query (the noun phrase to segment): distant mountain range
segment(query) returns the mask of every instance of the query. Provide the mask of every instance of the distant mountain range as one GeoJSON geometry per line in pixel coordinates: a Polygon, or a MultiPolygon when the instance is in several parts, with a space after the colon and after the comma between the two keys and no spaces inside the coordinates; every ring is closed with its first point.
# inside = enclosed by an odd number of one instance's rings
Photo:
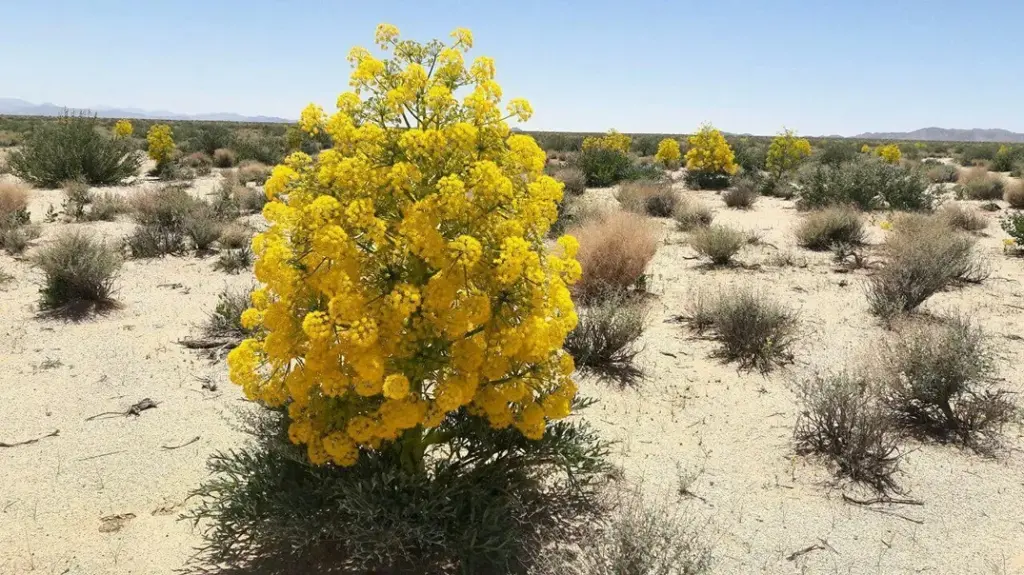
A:
{"type": "Polygon", "coordinates": [[[930,127],[908,132],[872,133],[863,133],[854,138],[866,139],[910,140],[919,141],[949,141],[972,142],[995,142],[1018,143],[1024,142],[1024,134],[1017,133],[1002,129],[949,129],[934,127],[930,127]]]}
{"type": "Polygon", "coordinates": [[[180,114],[162,110],[154,111],[131,108],[117,108],[102,106],[84,109],[59,106],[51,103],[35,104],[24,100],[7,98],[0,98],[0,115],[49,116],[55,116],[67,110],[73,113],[80,111],[86,111],[107,118],[124,118],[209,121],[243,122],[278,123],[288,123],[292,120],[277,117],[261,116],[248,116],[232,113],[180,114]]]}

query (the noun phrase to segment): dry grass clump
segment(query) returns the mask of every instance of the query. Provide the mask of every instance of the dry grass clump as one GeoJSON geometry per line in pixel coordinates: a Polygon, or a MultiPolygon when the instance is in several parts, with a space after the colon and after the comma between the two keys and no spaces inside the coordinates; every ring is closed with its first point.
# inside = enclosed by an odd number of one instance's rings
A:
{"type": "Polygon", "coordinates": [[[969,168],[961,171],[958,180],[961,195],[967,199],[988,201],[1001,199],[1003,195],[1004,181],[1001,176],[988,172],[984,167],[969,168]]]}
{"type": "Polygon", "coordinates": [[[227,249],[220,252],[218,259],[214,264],[214,269],[226,272],[232,274],[236,274],[249,269],[253,262],[253,253],[248,244],[236,249],[227,249]]]}
{"type": "Polygon", "coordinates": [[[669,183],[649,181],[625,182],[620,187],[616,197],[625,209],[635,213],[646,214],[656,217],[672,217],[679,202],[678,195],[669,183]]]}
{"type": "Polygon", "coordinates": [[[792,362],[791,346],[796,342],[798,322],[796,313],[787,307],[747,287],[725,289],[716,295],[698,294],[690,303],[686,315],[680,318],[699,334],[710,333],[711,338],[719,342],[722,348],[715,354],[726,361],[738,361],[742,369],[756,369],[764,374],[777,367],[792,362]]]}
{"type": "Polygon", "coordinates": [[[237,174],[237,180],[243,184],[252,182],[262,186],[269,177],[271,172],[271,168],[261,162],[250,160],[244,160],[238,165],[237,174]]]}
{"type": "Polygon", "coordinates": [[[714,214],[710,208],[704,203],[685,195],[680,197],[675,210],[674,217],[677,224],[677,229],[684,231],[690,231],[697,228],[704,228],[709,226],[712,222],[714,218],[714,214]]]}
{"type": "Polygon", "coordinates": [[[727,207],[742,209],[748,209],[752,207],[759,197],[758,183],[754,178],[737,178],[734,186],[723,193],[722,198],[727,207]]]}
{"type": "Polygon", "coordinates": [[[564,193],[573,196],[578,196],[583,194],[586,190],[586,177],[584,173],[581,169],[573,167],[563,167],[554,172],[553,177],[564,184],[564,193]]]}
{"type": "Polygon", "coordinates": [[[131,207],[128,201],[124,197],[112,192],[105,192],[101,194],[93,194],[91,200],[91,208],[87,214],[87,219],[94,221],[113,221],[120,215],[131,211],[131,207]]]}
{"type": "Polygon", "coordinates": [[[237,162],[237,156],[232,150],[225,148],[219,148],[214,151],[212,159],[214,166],[220,168],[229,168],[234,166],[237,162]]]}
{"type": "Polygon", "coordinates": [[[859,213],[851,207],[832,207],[808,213],[802,220],[795,231],[798,244],[808,249],[819,251],[827,250],[836,244],[843,244],[853,246],[858,246],[864,244],[866,237],[863,221],[859,213]]]}
{"type": "Polygon", "coordinates": [[[10,224],[19,224],[27,222],[28,218],[28,213],[27,209],[29,188],[23,184],[11,182],[0,182],[0,228],[10,224]]]}
{"type": "Polygon", "coordinates": [[[0,226],[0,247],[12,255],[18,255],[23,253],[28,247],[31,242],[41,236],[41,231],[40,226],[33,224],[6,227],[0,226]]]}
{"type": "Polygon", "coordinates": [[[111,295],[113,283],[122,263],[120,256],[114,248],[80,231],[63,233],[33,256],[33,263],[42,271],[44,278],[40,305],[44,310],[80,313],[114,304],[111,295]]]}
{"type": "Polygon", "coordinates": [[[749,240],[748,235],[736,229],[722,225],[713,225],[708,227],[696,229],[691,233],[689,242],[691,247],[701,255],[711,260],[714,265],[727,265],[732,259],[749,240]]]}
{"type": "Polygon", "coordinates": [[[249,245],[253,232],[250,228],[237,224],[229,224],[221,229],[220,236],[218,240],[221,247],[227,249],[239,249],[249,245]]]}
{"type": "Polygon", "coordinates": [[[623,387],[633,384],[643,376],[643,372],[635,363],[635,357],[641,350],[637,343],[643,332],[647,318],[647,309],[644,303],[633,297],[615,295],[579,309],[579,324],[566,338],[564,347],[573,356],[577,369],[582,372],[594,374],[604,380],[614,381],[623,387]]]}
{"type": "Polygon", "coordinates": [[[584,219],[582,223],[567,232],[576,237],[580,245],[577,258],[582,268],[582,276],[574,286],[575,294],[584,301],[602,297],[610,293],[625,293],[642,283],[647,266],[657,250],[658,241],[650,221],[642,216],[625,212],[613,212],[584,219]]]}
{"type": "Polygon", "coordinates": [[[227,289],[218,295],[218,302],[213,313],[209,317],[206,324],[203,328],[203,335],[208,338],[228,339],[233,342],[238,342],[250,335],[251,331],[243,327],[241,320],[242,313],[250,307],[250,300],[252,289],[239,290],[227,289]]]}
{"type": "Polygon", "coordinates": [[[802,409],[794,429],[794,441],[797,455],[815,455],[828,459],[834,466],[836,475],[868,485],[882,493],[901,491],[892,476],[898,471],[900,456],[896,447],[900,436],[895,425],[872,395],[868,380],[845,373],[831,375],[816,375],[797,386],[802,409]]]}
{"type": "Polygon", "coordinates": [[[932,183],[951,183],[956,182],[960,176],[960,170],[955,166],[947,164],[938,164],[936,165],[928,165],[925,174],[926,178],[932,183]]]}
{"type": "Polygon", "coordinates": [[[1013,419],[1016,409],[1009,392],[989,387],[995,372],[992,353],[987,344],[985,334],[966,317],[954,316],[945,318],[939,325],[918,323],[906,328],[883,349],[879,364],[882,400],[898,423],[914,433],[942,441],[953,441],[981,451],[987,451],[994,446],[1002,425],[1013,419]]]}
{"type": "Polygon", "coordinates": [[[183,224],[183,231],[192,241],[196,249],[201,252],[208,251],[214,242],[220,238],[223,225],[214,218],[212,208],[204,204],[200,209],[194,209],[186,215],[183,224]]]}
{"type": "Polygon", "coordinates": [[[951,202],[943,205],[937,212],[938,218],[951,228],[964,231],[975,232],[985,229],[988,225],[988,220],[977,210],[967,205],[956,202],[951,202]]]}
{"type": "Polygon", "coordinates": [[[712,565],[711,546],[692,525],[690,520],[673,510],[673,506],[650,504],[644,500],[638,489],[624,491],[617,499],[609,521],[598,530],[594,537],[588,539],[574,563],[570,565],[559,564],[551,566],[547,573],[566,573],[570,575],[701,575],[710,572],[712,565]]]}
{"type": "Polygon", "coordinates": [[[987,266],[974,249],[975,240],[965,234],[952,231],[934,216],[908,215],[896,221],[892,232],[883,247],[886,263],[869,281],[867,295],[872,313],[886,319],[901,313],[912,312],[931,296],[956,283],[977,283],[988,277],[987,266]]]}
{"type": "Polygon", "coordinates": [[[1024,182],[1018,179],[1010,180],[1005,186],[1003,198],[1012,208],[1019,209],[1024,209],[1024,182]]]}

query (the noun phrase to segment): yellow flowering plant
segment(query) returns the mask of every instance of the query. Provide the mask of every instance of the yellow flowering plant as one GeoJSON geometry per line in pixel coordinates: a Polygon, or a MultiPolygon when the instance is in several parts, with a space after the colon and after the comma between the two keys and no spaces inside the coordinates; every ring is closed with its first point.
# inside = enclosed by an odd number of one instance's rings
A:
{"type": "Polygon", "coordinates": [[[902,157],[901,150],[897,144],[888,144],[886,145],[879,146],[874,149],[873,153],[878,156],[887,163],[892,164],[899,164],[902,157]]]}
{"type": "Polygon", "coordinates": [[[861,153],[867,154],[871,153],[873,149],[870,145],[866,144],[863,144],[861,148],[861,153]]]}
{"type": "Polygon", "coordinates": [[[784,128],[783,132],[774,137],[769,146],[766,158],[765,166],[775,180],[780,180],[787,174],[796,169],[803,160],[811,154],[811,145],[807,139],[797,137],[794,131],[784,128]]]}
{"type": "Polygon", "coordinates": [[[573,359],[561,347],[578,320],[568,287],[580,278],[576,239],[563,235],[555,252],[546,248],[545,239],[562,197],[562,183],[543,174],[545,155],[530,136],[510,132],[508,119],[527,120],[533,113],[527,100],[511,99],[503,110],[492,58],[464,60],[474,41],[468,30],[455,30],[452,43],[400,41],[395,27],[383,24],[377,28],[376,43],[389,57],[379,59],[362,47],[349,52],[352,90],[338,96],[337,111],[329,115],[313,103],[303,111],[298,125],[311,136],[328,135],[333,145],[314,158],[296,151],[274,169],[264,188],[268,201],[263,212],[271,227],[253,238],[256,278],[261,283],[241,321],[256,334],[228,354],[230,377],[251,400],[287,411],[289,440],[305,446],[311,463],[352,466],[364,452],[396,453],[406,470],[422,470],[426,450],[453,440],[452,417],[472,417],[496,429],[513,428],[530,440],[543,438],[548,423],[568,416],[576,393],[573,359]]]}
{"type": "Polygon", "coordinates": [[[126,119],[121,119],[116,122],[113,129],[113,133],[116,138],[125,138],[130,137],[133,133],[133,127],[130,121],[126,119]]]}
{"type": "Polygon", "coordinates": [[[147,134],[147,152],[150,158],[157,162],[158,168],[165,165],[173,156],[175,149],[172,130],[170,126],[165,124],[155,124],[149,130],[147,134]]]}
{"type": "Polygon", "coordinates": [[[735,155],[722,133],[710,124],[704,124],[699,131],[688,138],[689,149],[685,155],[688,181],[693,185],[700,188],[715,188],[728,186],[728,177],[737,172],[738,166],[735,161],[735,155]]]}
{"type": "Polygon", "coordinates": [[[610,129],[605,135],[600,137],[594,136],[589,136],[583,139],[582,150],[587,151],[597,149],[617,150],[623,154],[628,154],[633,140],[628,136],[619,132],[614,129],[610,129]]]}
{"type": "Polygon", "coordinates": [[[669,168],[677,167],[682,156],[679,142],[673,138],[665,138],[659,142],[657,151],[654,158],[663,165],[669,168]]]}

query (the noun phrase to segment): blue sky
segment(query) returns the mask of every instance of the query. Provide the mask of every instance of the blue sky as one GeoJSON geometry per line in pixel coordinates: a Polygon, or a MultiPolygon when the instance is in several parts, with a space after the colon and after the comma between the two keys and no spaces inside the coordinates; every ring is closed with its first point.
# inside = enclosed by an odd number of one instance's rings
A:
{"type": "Polygon", "coordinates": [[[406,38],[444,38],[457,25],[472,29],[477,43],[472,55],[494,56],[505,96],[529,98],[537,114],[524,128],[580,131],[689,132],[706,120],[729,132],[774,133],[785,125],[806,135],[853,134],[868,131],[902,131],[925,127],[1024,129],[1020,59],[1024,54],[1024,3],[1017,0],[958,2],[947,0],[708,0],[698,1],[522,0],[513,3],[420,1],[150,0],[36,0],[0,2],[0,96],[75,107],[110,106],[168,110],[181,113],[230,112],[296,117],[306,102],[329,104],[348,86],[347,50],[354,45],[370,46],[377,22],[395,23],[406,38]]]}

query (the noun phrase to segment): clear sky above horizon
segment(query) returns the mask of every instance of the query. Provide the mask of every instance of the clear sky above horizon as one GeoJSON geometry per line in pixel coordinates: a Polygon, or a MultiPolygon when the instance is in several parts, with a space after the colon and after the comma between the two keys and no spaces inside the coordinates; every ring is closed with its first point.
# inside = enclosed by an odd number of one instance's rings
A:
{"type": "Polygon", "coordinates": [[[477,42],[471,54],[493,56],[506,97],[527,97],[537,113],[524,129],[688,133],[706,120],[727,131],[771,134],[786,126],[806,135],[850,135],[870,131],[907,131],[923,127],[1024,129],[1020,100],[1024,85],[1019,62],[1024,53],[1024,3],[1017,0],[955,2],[951,0],[825,1],[800,0],[610,1],[522,0],[516,3],[436,1],[388,1],[180,0],[36,0],[0,2],[0,96],[74,107],[129,107],[185,113],[229,112],[295,118],[310,100],[331,108],[337,94],[347,89],[349,69],[345,56],[352,45],[372,46],[374,27],[382,21],[397,25],[404,37],[420,40],[445,37],[456,26],[471,28],[477,42]]]}

